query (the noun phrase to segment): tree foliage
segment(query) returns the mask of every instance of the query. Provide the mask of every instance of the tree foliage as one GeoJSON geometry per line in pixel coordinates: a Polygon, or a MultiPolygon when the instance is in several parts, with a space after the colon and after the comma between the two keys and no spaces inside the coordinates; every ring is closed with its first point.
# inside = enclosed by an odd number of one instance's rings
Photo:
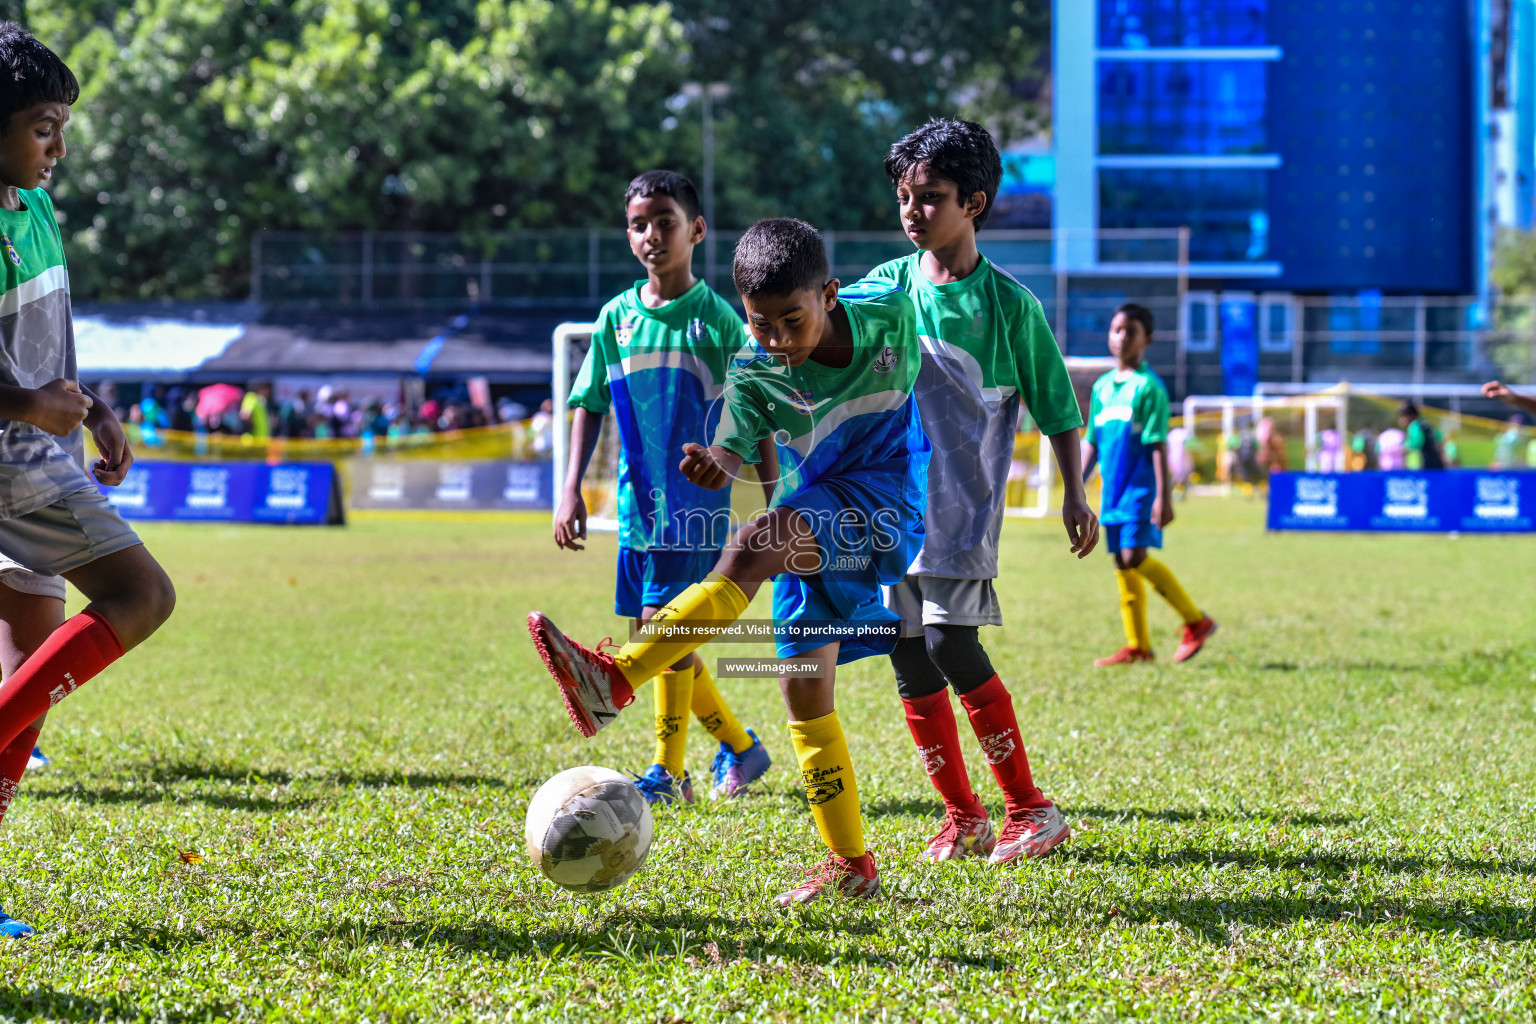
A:
{"type": "Polygon", "coordinates": [[[952,6],[916,0],[852,0],[835,6],[801,0],[749,5],[730,0],[624,3],[613,0],[55,0],[47,5],[9,0],[12,11],[68,60],[83,84],[56,188],[77,295],[104,298],[242,296],[247,288],[251,232],[260,229],[480,231],[505,228],[615,226],[623,184],[641,168],[670,165],[698,178],[702,149],[698,100],[685,98],[684,82],[726,82],[730,95],[715,102],[718,222],[737,227],[768,214],[793,214],[832,228],[889,228],[894,214],[880,164],[891,140],[935,113],[962,113],[986,119],[1004,141],[1032,128],[1040,112],[1011,88],[1029,77],[1047,34],[1043,0],[952,6]]]}

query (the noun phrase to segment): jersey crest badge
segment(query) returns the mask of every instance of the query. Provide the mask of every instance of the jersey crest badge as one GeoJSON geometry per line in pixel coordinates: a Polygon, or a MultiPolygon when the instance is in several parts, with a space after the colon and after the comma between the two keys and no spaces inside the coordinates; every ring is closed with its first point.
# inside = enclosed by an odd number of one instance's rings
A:
{"type": "Polygon", "coordinates": [[[627,346],[632,340],[636,324],[632,321],[627,321],[618,324],[615,330],[615,334],[617,342],[620,346],[627,346]]]}
{"type": "Polygon", "coordinates": [[[22,262],[21,258],[7,234],[0,234],[0,241],[2,241],[8,257],[13,265],[20,266],[22,262]]]}
{"type": "Polygon", "coordinates": [[[687,333],[688,340],[696,345],[702,345],[708,342],[709,338],[707,327],[702,319],[696,318],[688,324],[687,333]]]}
{"type": "Polygon", "coordinates": [[[899,358],[893,347],[887,345],[876,358],[873,364],[874,372],[881,374],[889,374],[896,368],[899,358]]]}
{"type": "Polygon", "coordinates": [[[816,403],[813,395],[809,389],[791,389],[789,396],[791,404],[797,411],[806,414],[813,412],[816,403]]]}

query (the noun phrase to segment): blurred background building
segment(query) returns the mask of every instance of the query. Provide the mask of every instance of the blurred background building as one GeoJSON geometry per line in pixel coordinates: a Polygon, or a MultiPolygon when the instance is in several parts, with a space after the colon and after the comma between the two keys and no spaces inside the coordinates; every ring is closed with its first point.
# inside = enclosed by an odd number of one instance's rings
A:
{"type": "MultiPolygon", "coordinates": [[[[1099,229],[1189,227],[1187,285],[1182,302],[1185,356],[1181,390],[1247,394],[1258,380],[1468,381],[1488,368],[1477,341],[1490,321],[1489,270],[1499,227],[1531,228],[1535,153],[1536,2],[1525,0],[1056,0],[1053,7],[1054,203],[1058,267],[1076,276],[1100,278],[1104,292],[1131,291],[1100,265],[1099,229]]],[[[1069,349],[1090,345],[1100,317],[1085,305],[1067,333],[1069,349]]],[[[1162,353],[1172,378],[1174,358],[1162,353]]]]}

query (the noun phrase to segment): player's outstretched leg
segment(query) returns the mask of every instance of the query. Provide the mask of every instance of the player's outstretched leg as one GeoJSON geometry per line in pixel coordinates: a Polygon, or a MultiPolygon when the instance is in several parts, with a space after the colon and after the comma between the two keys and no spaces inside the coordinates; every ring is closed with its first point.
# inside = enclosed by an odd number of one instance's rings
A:
{"type": "Polygon", "coordinates": [[[736,583],[718,573],[711,573],[703,582],[694,584],[658,612],[651,622],[676,624],[684,637],[631,640],[614,654],[603,649],[612,645],[608,638],[591,650],[563,634],[548,617],[537,611],[530,613],[527,625],[538,652],[558,684],[571,720],[583,736],[591,737],[615,719],[621,709],[633,702],[635,688],[686,657],[744,612],[750,599],[736,583]]]}
{"type": "MultiPolygon", "coordinates": [[[[828,850],[827,858],[806,872],[806,881],[774,898],[775,906],[786,907],[814,902],[832,890],[854,898],[871,898],[879,894],[878,872],[865,844],[857,787],[847,741],[833,704],[833,677],[823,678],[782,678],[781,686],[791,718],[790,729],[801,770],[801,776],[816,827],[828,850]]],[[[838,644],[833,644],[796,656],[822,658],[828,666],[836,663],[838,644]]]]}
{"type": "Polygon", "coordinates": [[[1135,568],[1175,610],[1184,619],[1181,640],[1173,659],[1176,664],[1187,661],[1201,651],[1206,641],[1216,632],[1218,624],[1195,605],[1171,569],[1159,560],[1148,554],[1135,568]]]}
{"type": "Polygon", "coordinates": [[[972,788],[960,746],[957,723],[949,693],[949,682],[930,657],[924,637],[910,637],[899,640],[891,657],[906,721],[925,771],[945,805],[945,823],[924,849],[923,859],[936,862],[952,860],[970,855],[987,856],[997,843],[987,811],[972,788]]]}
{"type": "Polygon", "coordinates": [[[819,557],[812,531],[798,511],[780,506],[741,530],[704,581],[691,585],[657,612],[645,637],[629,641],[614,655],[602,649],[611,639],[590,650],[565,635],[542,613],[535,611],[527,617],[530,634],[549,671],[559,685],[569,715],[582,735],[592,737],[633,701],[635,688],[696,651],[744,613],[751,599],[765,580],[788,570],[794,558],[819,557]]]}

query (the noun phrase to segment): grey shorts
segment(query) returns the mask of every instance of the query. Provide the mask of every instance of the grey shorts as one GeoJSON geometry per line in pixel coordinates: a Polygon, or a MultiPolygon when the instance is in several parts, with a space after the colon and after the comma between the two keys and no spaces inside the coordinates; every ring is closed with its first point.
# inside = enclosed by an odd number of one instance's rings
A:
{"type": "Polygon", "coordinates": [[[94,488],[83,488],[49,505],[22,516],[0,519],[0,583],[20,593],[64,599],[65,583],[62,574],[101,558],[141,543],[136,534],[101,493],[94,488]]]}
{"type": "Polygon", "coordinates": [[[909,574],[896,584],[884,588],[885,607],[902,618],[902,637],[920,636],[925,625],[962,625],[966,626],[1003,625],[1000,606],[992,579],[953,579],[941,577],[909,574]]]}

